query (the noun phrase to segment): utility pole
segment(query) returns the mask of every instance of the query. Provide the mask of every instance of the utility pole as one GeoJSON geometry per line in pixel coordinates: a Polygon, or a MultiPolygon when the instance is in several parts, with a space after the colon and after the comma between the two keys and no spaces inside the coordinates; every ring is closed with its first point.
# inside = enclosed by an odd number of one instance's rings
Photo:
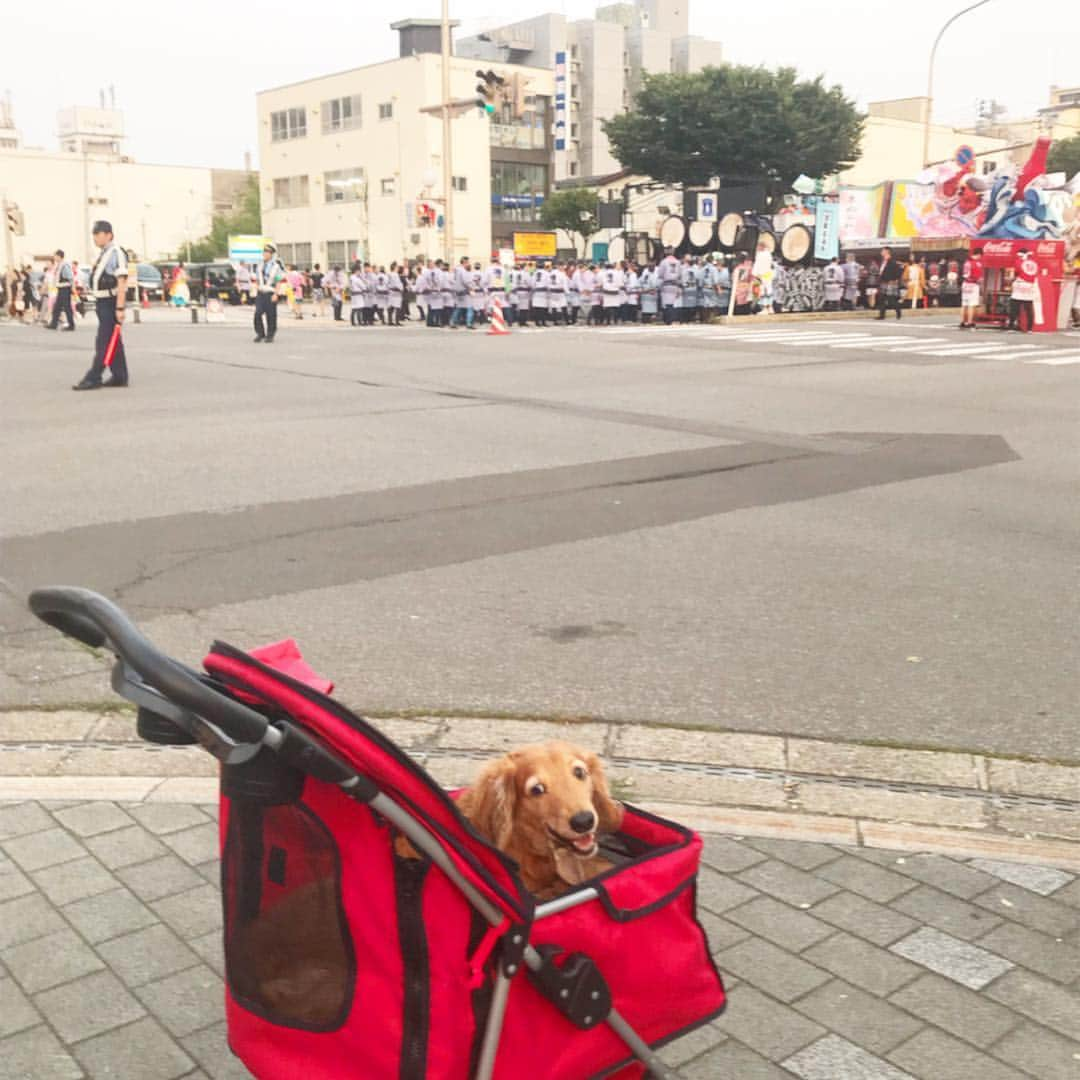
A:
{"type": "Polygon", "coordinates": [[[452,167],[451,125],[450,72],[451,51],[449,9],[449,0],[442,0],[441,17],[442,91],[443,168],[444,206],[444,258],[448,265],[452,267],[454,261],[452,167]]]}
{"type": "Polygon", "coordinates": [[[4,230],[5,242],[5,272],[15,268],[13,248],[12,230],[8,218],[8,210],[9,206],[5,192],[0,199],[2,202],[2,226],[4,230]]]}

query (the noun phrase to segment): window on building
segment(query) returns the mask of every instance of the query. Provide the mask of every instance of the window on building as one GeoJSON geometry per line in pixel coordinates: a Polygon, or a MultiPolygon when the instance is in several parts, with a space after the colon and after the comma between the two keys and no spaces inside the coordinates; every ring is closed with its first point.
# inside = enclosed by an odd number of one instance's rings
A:
{"type": "Polygon", "coordinates": [[[280,209],[294,207],[305,206],[309,204],[309,183],[307,175],[273,179],[274,207],[280,209]]]}
{"type": "Polygon", "coordinates": [[[454,176],[452,179],[452,187],[454,191],[465,192],[468,190],[467,183],[467,178],[463,176],[454,176]]]}
{"type": "Polygon", "coordinates": [[[306,270],[310,269],[312,265],[312,246],[310,242],[294,244],[294,261],[298,268],[306,270]]]}
{"type": "MultiPolygon", "coordinates": [[[[362,254],[359,240],[354,239],[341,241],[326,241],[326,257],[328,266],[341,266],[346,269],[355,261],[362,259],[362,254]]],[[[310,250],[310,245],[297,245],[297,248],[306,247],[310,250]]]]}
{"type": "Polygon", "coordinates": [[[989,174],[995,171],[997,167],[996,162],[987,160],[982,162],[982,171],[984,175],[989,174]]]}
{"type": "Polygon", "coordinates": [[[578,163],[572,160],[569,164],[569,174],[572,176],[576,176],[578,173],[578,163]]]}
{"type": "Polygon", "coordinates": [[[350,130],[361,127],[361,95],[351,95],[322,102],[320,111],[321,118],[322,134],[338,131],[350,130]]]}
{"type": "Polygon", "coordinates": [[[324,196],[326,203],[359,201],[363,199],[365,185],[363,168],[358,166],[352,168],[329,171],[324,174],[324,196]]]}
{"type": "Polygon", "coordinates": [[[271,129],[272,141],[277,142],[306,136],[306,109],[302,107],[296,107],[271,113],[271,129]]]}
{"type": "Polygon", "coordinates": [[[395,195],[396,189],[396,183],[395,178],[391,177],[392,178],[385,178],[381,180],[381,194],[385,196],[395,195]]]}
{"type": "Polygon", "coordinates": [[[576,59],[578,56],[578,45],[574,44],[570,46],[570,55],[572,59],[576,59]]]}
{"type": "Polygon", "coordinates": [[[378,115],[380,120],[388,120],[393,118],[393,102],[385,102],[378,105],[378,115]]]}
{"type": "Polygon", "coordinates": [[[579,89],[578,84],[573,84],[572,82],[570,89],[570,94],[571,98],[577,98],[579,95],[579,89]]]}
{"type": "Polygon", "coordinates": [[[284,266],[288,266],[294,262],[294,245],[283,243],[277,244],[277,256],[284,266]]]}
{"type": "Polygon", "coordinates": [[[572,138],[576,138],[579,137],[579,123],[571,123],[570,128],[570,133],[572,138]]]}

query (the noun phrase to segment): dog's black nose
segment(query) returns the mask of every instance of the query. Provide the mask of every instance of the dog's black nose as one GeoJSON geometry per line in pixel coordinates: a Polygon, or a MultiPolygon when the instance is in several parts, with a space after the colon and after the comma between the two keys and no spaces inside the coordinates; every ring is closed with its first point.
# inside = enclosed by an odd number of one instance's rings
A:
{"type": "Polygon", "coordinates": [[[572,829],[576,832],[582,834],[588,833],[595,827],[596,821],[596,814],[592,811],[581,811],[570,818],[569,823],[572,829]]]}

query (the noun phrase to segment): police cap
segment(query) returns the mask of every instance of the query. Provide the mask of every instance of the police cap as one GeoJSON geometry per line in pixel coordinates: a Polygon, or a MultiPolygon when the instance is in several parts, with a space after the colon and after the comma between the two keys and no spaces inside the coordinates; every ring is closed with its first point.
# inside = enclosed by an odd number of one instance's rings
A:
{"type": "Polygon", "coordinates": [[[106,220],[98,220],[94,222],[92,229],[92,234],[105,233],[113,234],[113,229],[111,223],[106,220]]]}

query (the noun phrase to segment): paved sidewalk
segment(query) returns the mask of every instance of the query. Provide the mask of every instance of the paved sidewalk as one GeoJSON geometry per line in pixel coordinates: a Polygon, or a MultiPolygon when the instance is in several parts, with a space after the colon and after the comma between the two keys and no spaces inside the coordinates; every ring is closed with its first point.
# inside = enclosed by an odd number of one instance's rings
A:
{"type": "MultiPolygon", "coordinates": [[[[1080,1075],[1080,879],[1054,868],[788,841],[708,836],[699,894],[702,919],[732,995],[721,1020],[668,1047],[663,1056],[688,1080],[1076,1080],[1080,1075]]],[[[91,1077],[157,1080],[248,1076],[225,1047],[216,807],[187,804],[47,803],[0,803],[0,1079],[13,1080],[91,1077]]]]}

